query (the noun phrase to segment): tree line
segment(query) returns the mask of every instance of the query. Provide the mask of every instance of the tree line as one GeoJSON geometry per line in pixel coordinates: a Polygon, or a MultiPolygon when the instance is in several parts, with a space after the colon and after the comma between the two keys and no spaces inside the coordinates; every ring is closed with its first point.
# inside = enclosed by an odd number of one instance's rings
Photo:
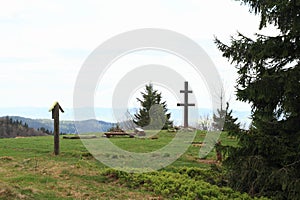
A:
{"type": "Polygon", "coordinates": [[[48,135],[51,133],[45,129],[44,130],[36,130],[32,128],[30,128],[26,122],[24,124],[22,120],[14,120],[8,116],[0,118],[0,138],[5,138],[21,136],[39,136],[48,135]]]}

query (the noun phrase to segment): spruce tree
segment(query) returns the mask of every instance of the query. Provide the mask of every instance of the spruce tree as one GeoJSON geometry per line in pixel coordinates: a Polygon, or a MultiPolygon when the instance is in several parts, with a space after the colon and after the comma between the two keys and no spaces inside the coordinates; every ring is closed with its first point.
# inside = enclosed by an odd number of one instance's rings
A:
{"type": "Polygon", "coordinates": [[[213,116],[213,124],[212,124],[214,129],[217,130],[222,131],[223,129],[224,124],[226,115],[226,111],[227,110],[223,109],[222,102],[221,105],[219,109],[217,109],[217,113],[214,113],[213,116]]]}
{"type": "Polygon", "coordinates": [[[162,98],[161,93],[154,89],[152,84],[151,83],[145,86],[145,91],[141,93],[142,95],[142,99],[138,98],[137,99],[138,103],[139,101],[141,105],[141,107],[138,112],[134,116],[134,123],[139,126],[142,127],[149,129],[159,129],[161,128],[166,129],[171,126],[174,122],[170,121],[171,114],[166,112],[168,112],[167,105],[165,101],[162,101],[162,98]]]}
{"type": "Polygon", "coordinates": [[[216,113],[213,113],[213,121],[212,125],[214,130],[217,130],[222,131],[223,129],[224,124],[226,115],[227,114],[225,108],[224,110],[223,102],[224,96],[225,96],[223,91],[221,90],[219,97],[220,101],[220,108],[218,108],[216,113]]]}
{"type": "Polygon", "coordinates": [[[259,30],[273,24],[279,31],[278,36],[257,35],[252,39],[240,33],[235,37],[232,37],[231,44],[227,46],[216,38],[216,43],[219,49],[223,52],[223,56],[227,58],[233,63],[235,63],[238,71],[238,76],[236,88],[238,100],[250,103],[252,107],[252,126],[249,131],[243,131],[238,134],[239,140],[239,145],[230,149],[228,157],[225,162],[228,170],[229,180],[230,185],[236,189],[258,196],[263,195],[271,197],[273,199],[299,199],[300,194],[300,92],[300,0],[266,0],[262,1],[256,0],[239,0],[244,4],[250,6],[250,11],[261,16],[259,30]]]}
{"type": "Polygon", "coordinates": [[[217,109],[217,113],[215,114],[214,112],[213,117],[213,128],[216,130],[225,131],[231,135],[235,135],[239,133],[240,129],[240,123],[237,122],[238,118],[234,118],[232,115],[232,110],[229,110],[229,104],[230,103],[226,102],[226,109],[224,109],[222,103],[221,104],[220,109],[217,109]]]}
{"type": "Polygon", "coordinates": [[[226,112],[224,125],[223,127],[223,131],[225,131],[230,135],[234,135],[234,136],[238,134],[239,134],[240,130],[240,124],[241,123],[237,122],[238,118],[234,118],[232,115],[232,110],[229,110],[229,104],[227,101],[226,106],[225,114],[226,112]]]}

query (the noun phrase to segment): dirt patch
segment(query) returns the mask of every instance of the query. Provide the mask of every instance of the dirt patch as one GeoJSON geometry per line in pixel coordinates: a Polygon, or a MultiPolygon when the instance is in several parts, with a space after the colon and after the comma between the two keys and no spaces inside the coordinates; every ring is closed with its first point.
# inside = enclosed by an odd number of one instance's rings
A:
{"type": "Polygon", "coordinates": [[[13,188],[10,187],[0,182],[0,199],[26,199],[27,196],[25,195],[19,194],[14,191],[13,188]]]}
{"type": "Polygon", "coordinates": [[[203,147],[204,146],[203,142],[192,142],[191,144],[195,147],[203,147]]]}
{"type": "Polygon", "coordinates": [[[2,156],[4,157],[0,157],[0,161],[12,161],[15,159],[13,157],[7,156],[2,156]]]}
{"type": "Polygon", "coordinates": [[[197,160],[199,163],[210,164],[217,164],[218,162],[216,160],[212,159],[199,159],[197,160]]]}
{"type": "Polygon", "coordinates": [[[152,136],[148,138],[154,140],[159,138],[157,137],[159,136],[152,136]]]}
{"type": "Polygon", "coordinates": [[[195,147],[203,147],[205,145],[203,144],[191,144],[195,147]]]}

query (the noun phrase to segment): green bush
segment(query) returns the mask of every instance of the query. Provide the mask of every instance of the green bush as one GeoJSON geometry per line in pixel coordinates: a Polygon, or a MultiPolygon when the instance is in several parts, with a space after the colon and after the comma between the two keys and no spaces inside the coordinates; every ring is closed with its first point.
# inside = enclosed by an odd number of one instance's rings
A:
{"type": "MultiPolygon", "coordinates": [[[[181,168],[176,172],[171,172],[163,171],[147,173],[138,173],[132,174],[125,172],[112,169],[108,169],[102,173],[111,179],[118,180],[120,184],[122,184],[130,188],[140,189],[153,192],[169,199],[179,199],[183,200],[196,199],[202,200],[207,199],[214,199],[218,200],[222,199],[249,200],[253,199],[249,195],[234,191],[230,188],[226,187],[218,187],[217,185],[213,185],[201,179],[209,176],[205,173],[210,173],[202,169],[192,168],[181,168]]],[[[261,200],[268,199],[266,198],[258,198],[261,200]]]]}

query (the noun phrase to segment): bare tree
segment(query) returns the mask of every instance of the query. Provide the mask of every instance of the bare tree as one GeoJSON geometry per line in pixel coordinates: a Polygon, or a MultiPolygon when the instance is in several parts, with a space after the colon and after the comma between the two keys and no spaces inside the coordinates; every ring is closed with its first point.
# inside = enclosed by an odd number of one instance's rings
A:
{"type": "Polygon", "coordinates": [[[198,122],[198,127],[196,127],[200,130],[204,130],[207,131],[212,130],[213,121],[211,117],[210,118],[209,114],[205,114],[207,115],[200,116],[200,118],[198,122]]]}
{"type": "Polygon", "coordinates": [[[135,123],[133,121],[133,117],[128,110],[127,111],[124,116],[124,120],[123,118],[120,122],[118,122],[121,128],[126,131],[127,130],[134,130],[136,127],[135,123]]]}

